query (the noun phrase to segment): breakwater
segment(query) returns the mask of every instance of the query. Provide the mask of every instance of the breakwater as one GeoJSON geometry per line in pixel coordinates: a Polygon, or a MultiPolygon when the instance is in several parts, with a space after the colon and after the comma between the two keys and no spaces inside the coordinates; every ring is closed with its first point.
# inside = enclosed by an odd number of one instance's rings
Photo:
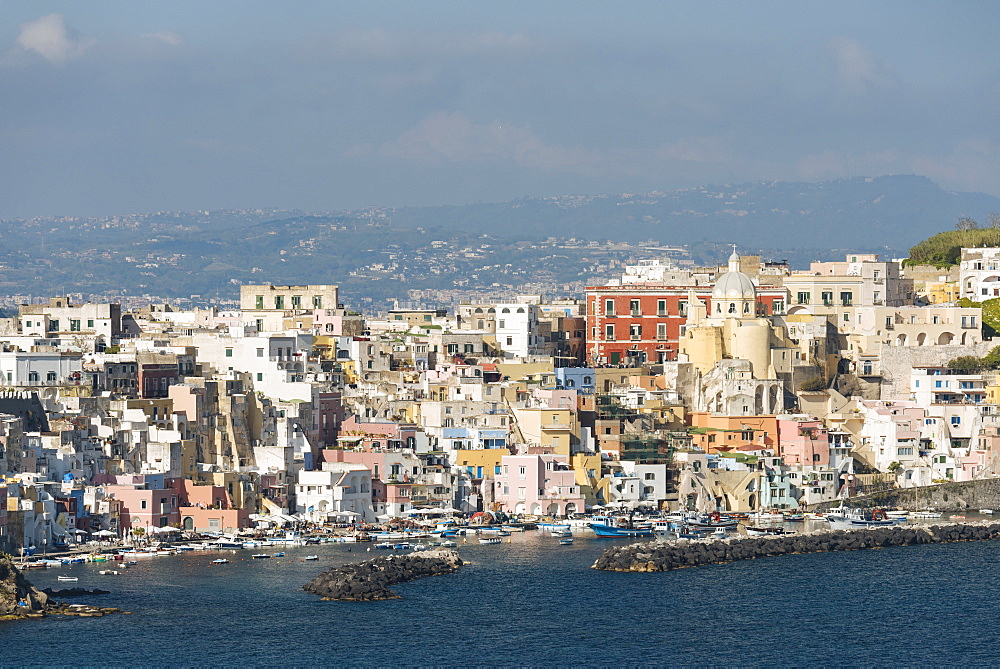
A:
{"type": "Polygon", "coordinates": [[[595,561],[591,568],[610,571],[656,572],[743,560],[797,554],[858,550],[968,541],[1000,540],[1000,523],[980,523],[932,525],[928,526],[901,526],[852,530],[823,531],[813,533],[781,536],[722,539],[713,541],[659,542],[648,542],[610,548],[595,561]]]}
{"type": "Polygon", "coordinates": [[[438,549],[416,552],[405,555],[391,555],[333,568],[322,573],[302,588],[327,600],[348,601],[373,601],[399,598],[389,589],[390,585],[428,576],[451,573],[457,570],[463,563],[456,551],[438,549]]]}

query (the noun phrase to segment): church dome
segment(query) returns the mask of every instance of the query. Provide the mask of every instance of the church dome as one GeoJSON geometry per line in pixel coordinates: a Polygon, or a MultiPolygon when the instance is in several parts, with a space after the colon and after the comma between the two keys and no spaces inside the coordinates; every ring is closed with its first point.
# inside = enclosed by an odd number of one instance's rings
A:
{"type": "Polygon", "coordinates": [[[713,289],[712,296],[714,300],[731,299],[756,299],[756,287],[748,276],[739,271],[739,257],[734,248],[733,254],[729,257],[729,271],[719,277],[713,289]]]}

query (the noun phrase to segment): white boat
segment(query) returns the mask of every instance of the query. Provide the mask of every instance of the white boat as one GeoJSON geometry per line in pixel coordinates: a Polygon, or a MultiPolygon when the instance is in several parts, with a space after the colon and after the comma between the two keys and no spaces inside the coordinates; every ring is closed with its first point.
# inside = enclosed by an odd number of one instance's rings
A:
{"type": "Polygon", "coordinates": [[[885,527],[891,527],[905,522],[906,518],[890,518],[882,509],[876,509],[870,512],[863,509],[851,509],[845,508],[840,515],[827,514],[827,519],[833,529],[855,529],[885,527]]]}
{"type": "Polygon", "coordinates": [[[995,512],[991,509],[979,509],[979,513],[986,515],[991,515],[995,512]]]}
{"type": "Polygon", "coordinates": [[[220,558],[219,559],[213,560],[211,564],[215,565],[219,565],[228,564],[231,562],[228,559],[220,558]]]}
{"type": "Polygon", "coordinates": [[[572,545],[573,541],[573,537],[571,536],[564,536],[559,539],[559,544],[562,545],[572,545]]]}
{"type": "Polygon", "coordinates": [[[79,580],[78,577],[72,576],[59,575],[56,580],[63,582],[76,582],[79,580]]]}
{"type": "Polygon", "coordinates": [[[440,542],[440,546],[443,547],[453,548],[457,546],[457,543],[453,541],[449,540],[445,540],[445,541],[440,542]]]}
{"type": "Polygon", "coordinates": [[[98,573],[102,575],[118,575],[122,572],[120,572],[116,570],[100,570],[98,573]]]}
{"type": "Polygon", "coordinates": [[[484,544],[498,544],[502,543],[502,539],[498,536],[494,536],[490,537],[479,537],[479,543],[484,544]]]}
{"type": "Polygon", "coordinates": [[[928,519],[941,518],[942,516],[941,512],[937,512],[926,510],[910,512],[909,516],[915,518],[928,519]]]}
{"type": "Polygon", "coordinates": [[[317,561],[319,560],[319,556],[317,555],[309,555],[302,558],[306,561],[317,561]]]}

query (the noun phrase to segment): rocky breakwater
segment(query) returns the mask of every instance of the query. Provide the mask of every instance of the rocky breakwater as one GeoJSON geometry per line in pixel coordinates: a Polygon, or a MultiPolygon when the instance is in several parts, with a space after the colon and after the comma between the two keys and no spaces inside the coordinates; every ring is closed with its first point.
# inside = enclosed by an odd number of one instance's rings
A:
{"type": "Polygon", "coordinates": [[[85,605],[69,605],[54,600],[46,593],[34,587],[17,568],[10,556],[0,554],[0,620],[13,620],[29,618],[39,618],[49,615],[63,615],[85,617],[97,617],[120,611],[114,608],[104,608],[85,605]]]}
{"type": "Polygon", "coordinates": [[[428,576],[451,573],[457,570],[463,563],[456,550],[423,550],[409,554],[380,557],[358,563],[349,564],[327,570],[308,583],[303,590],[320,596],[326,600],[349,601],[373,601],[400,598],[388,588],[394,584],[428,576]]]}
{"type": "Polygon", "coordinates": [[[768,537],[731,538],[712,541],[650,542],[609,548],[593,564],[594,569],[612,571],[655,572],[742,560],[797,554],[857,550],[956,542],[1000,539],[1000,523],[978,523],[919,526],[899,526],[852,530],[822,531],[813,533],[768,537]]]}

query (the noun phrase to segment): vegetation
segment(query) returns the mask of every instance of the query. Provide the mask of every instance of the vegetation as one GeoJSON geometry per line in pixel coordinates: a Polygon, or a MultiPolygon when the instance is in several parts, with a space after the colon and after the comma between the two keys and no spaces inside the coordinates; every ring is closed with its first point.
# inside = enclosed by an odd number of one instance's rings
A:
{"type": "Polygon", "coordinates": [[[966,217],[959,218],[954,230],[939,233],[917,244],[910,249],[909,256],[904,262],[904,266],[923,265],[933,265],[940,268],[945,268],[956,265],[960,262],[961,248],[984,247],[1000,247],[1000,214],[994,212],[987,215],[987,225],[983,228],[973,219],[966,217]]]}
{"type": "Polygon", "coordinates": [[[823,376],[816,376],[804,381],[799,387],[801,391],[814,392],[826,390],[828,386],[827,382],[823,376]]]}
{"type": "Polygon", "coordinates": [[[947,362],[947,368],[966,373],[975,373],[980,371],[1000,369],[1000,346],[996,346],[986,355],[981,358],[971,355],[959,356],[947,362]]]}

